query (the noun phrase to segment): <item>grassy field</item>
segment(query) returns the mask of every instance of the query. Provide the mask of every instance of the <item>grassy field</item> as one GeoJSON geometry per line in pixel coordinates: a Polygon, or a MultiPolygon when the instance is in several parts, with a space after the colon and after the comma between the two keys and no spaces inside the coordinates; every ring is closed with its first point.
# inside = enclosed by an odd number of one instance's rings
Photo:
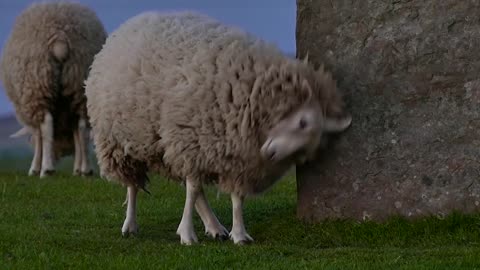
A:
{"type": "MultiPolygon", "coordinates": [[[[247,246],[236,246],[230,241],[221,242],[207,238],[203,233],[203,227],[199,218],[195,217],[196,230],[200,243],[194,246],[181,246],[175,231],[180,220],[184,201],[183,188],[177,184],[153,177],[150,186],[151,195],[144,193],[139,194],[138,213],[140,232],[136,237],[122,238],[120,230],[124,217],[122,205],[126,191],[118,185],[95,178],[85,179],[69,176],[70,164],[65,162],[59,175],[46,179],[28,178],[23,170],[29,166],[25,160],[2,159],[0,163],[0,269],[226,269],[471,269],[480,269],[480,216],[453,214],[442,220],[433,218],[410,222],[396,217],[381,225],[372,222],[328,221],[314,225],[303,224],[295,218],[295,202],[296,198],[294,177],[290,175],[263,196],[247,201],[245,211],[246,226],[250,234],[255,240],[254,244],[247,246]]],[[[210,202],[221,221],[227,228],[231,228],[231,210],[229,198],[223,194],[217,199],[214,189],[208,189],[208,195],[210,202]]]]}

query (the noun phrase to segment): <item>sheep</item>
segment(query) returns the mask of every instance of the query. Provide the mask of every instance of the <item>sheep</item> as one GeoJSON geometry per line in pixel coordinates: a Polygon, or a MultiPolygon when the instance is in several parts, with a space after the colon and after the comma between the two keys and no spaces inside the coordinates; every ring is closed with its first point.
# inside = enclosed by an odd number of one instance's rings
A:
{"type": "Polygon", "coordinates": [[[14,105],[17,120],[23,127],[11,136],[13,138],[30,134],[34,153],[28,175],[38,175],[42,178],[55,173],[54,164],[61,157],[75,153],[74,175],[89,175],[93,172],[88,158],[89,134],[90,125],[87,117],[84,84],[89,68],[94,56],[101,48],[106,39],[107,34],[100,20],[91,9],[78,3],[64,2],[43,2],[30,5],[16,18],[12,31],[5,45],[0,62],[0,76],[8,97],[14,105]]]}
{"type": "Polygon", "coordinates": [[[229,26],[200,13],[189,11],[166,13],[147,11],[129,19],[109,36],[102,50],[96,55],[86,82],[87,109],[92,128],[95,151],[102,178],[119,183],[127,188],[126,201],[126,217],[121,230],[124,236],[138,233],[136,214],[137,193],[141,189],[146,191],[147,172],[159,173],[168,179],[181,182],[186,188],[185,204],[182,217],[176,232],[182,244],[190,245],[198,242],[192,221],[194,207],[205,225],[205,233],[213,238],[232,239],[235,244],[245,244],[254,241],[245,228],[242,211],[244,199],[264,192],[276,182],[295,164],[312,158],[324,132],[340,132],[350,126],[351,118],[330,74],[321,67],[316,70],[304,61],[284,56],[275,46],[233,26],[229,26]],[[222,192],[230,194],[233,208],[233,225],[230,233],[219,221],[210,207],[203,190],[203,185],[214,185],[222,192]]]}

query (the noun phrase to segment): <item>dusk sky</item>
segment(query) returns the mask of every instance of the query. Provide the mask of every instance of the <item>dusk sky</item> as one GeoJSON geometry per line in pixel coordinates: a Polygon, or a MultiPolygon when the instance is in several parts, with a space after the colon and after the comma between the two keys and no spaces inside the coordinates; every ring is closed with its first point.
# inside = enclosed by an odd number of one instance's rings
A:
{"type": "MultiPolygon", "coordinates": [[[[227,24],[237,26],[263,39],[274,43],[283,51],[290,54],[295,54],[295,34],[296,0],[243,0],[239,1],[217,0],[121,0],[76,0],[88,6],[94,10],[102,21],[106,29],[110,33],[126,20],[144,11],[153,10],[167,11],[176,10],[195,10],[211,16],[227,24]]],[[[2,49],[10,32],[16,16],[30,4],[37,1],[17,0],[0,0],[0,45],[2,49]]],[[[6,96],[4,90],[0,86],[0,115],[11,114],[13,110],[13,106],[6,96]]]]}

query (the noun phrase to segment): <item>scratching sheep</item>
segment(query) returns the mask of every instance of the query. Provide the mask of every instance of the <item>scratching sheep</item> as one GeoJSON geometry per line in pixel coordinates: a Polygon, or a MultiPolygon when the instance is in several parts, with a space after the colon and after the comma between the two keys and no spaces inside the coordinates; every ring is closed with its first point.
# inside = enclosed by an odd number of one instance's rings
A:
{"type": "Polygon", "coordinates": [[[34,148],[34,155],[28,175],[35,175],[39,173],[41,178],[54,172],[54,164],[56,160],[75,151],[74,174],[91,174],[91,170],[88,158],[89,126],[86,109],[86,98],[84,94],[84,81],[87,76],[89,67],[95,54],[100,50],[106,38],[106,31],[94,12],[88,8],[77,3],[60,2],[33,3],[17,17],[12,31],[5,45],[0,65],[0,75],[7,95],[14,105],[17,119],[24,127],[10,137],[16,137],[28,134],[32,135],[31,141],[34,148]]]}
{"type": "Polygon", "coordinates": [[[214,237],[228,238],[228,231],[220,223],[208,204],[202,188],[203,184],[214,184],[222,191],[231,194],[233,210],[233,225],[229,236],[237,244],[251,242],[252,238],[247,233],[243,222],[242,207],[245,196],[261,193],[274,184],[292,165],[313,155],[323,132],[339,132],[350,126],[351,118],[343,109],[343,102],[330,75],[321,68],[316,71],[306,63],[283,55],[274,47],[240,30],[224,25],[206,16],[189,12],[165,14],[147,11],[128,20],[109,36],[103,49],[96,55],[86,85],[87,104],[101,176],[111,180],[116,180],[127,186],[127,209],[122,231],[124,235],[137,232],[136,213],[136,201],[138,189],[145,189],[148,171],[160,173],[168,178],[186,182],[186,202],[177,232],[183,245],[199,241],[193,229],[192,216],[195,207],[205,226],[206,233],[214,237]]]}

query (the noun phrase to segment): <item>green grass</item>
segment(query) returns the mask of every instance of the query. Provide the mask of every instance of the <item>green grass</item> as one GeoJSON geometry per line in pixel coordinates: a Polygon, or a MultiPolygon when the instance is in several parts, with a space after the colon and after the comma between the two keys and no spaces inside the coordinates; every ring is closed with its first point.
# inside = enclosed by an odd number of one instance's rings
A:
{"type": "MultiPolygon", "coordinates": [[[[47,179],[29,178],[22,169],[28,169],[28,160],[0,160],[0,269],[219,269],[466,269],[480,269],[480,216],[453,214],[443,219],[427,218],[412,222],[399,218],[394,218],[384,223],[345,221],[327,221],[313,225],[305,224],[295,218],[296,191],[294,178],[291,174],[264,195],[247,201],[245,208],[246,229],[256,241],[250,246],[236,246],[230,241],[220,242],[205,237],[200,219],[195,217],[196,230],[200,243],[194,246],[181,246],[175,232],[181,217],[184,200],[184,189],[178,184],[153,177],[149,189],[152,194],[140,193],[138,204],[138,218],[140,233],[137,237],[122,238],[120,232],[125,210],[121,205],[125,197],[125,190],[119,185],[95,178],[85,179],[69,176],[71,164],[66,163],[59,175],[47,179]]],[[[214,189],[208,189],[209,200],[217,215],[226,228],[231,228],[231,209],[229,197],[222,194],[218,200],[214,189]]]]}

